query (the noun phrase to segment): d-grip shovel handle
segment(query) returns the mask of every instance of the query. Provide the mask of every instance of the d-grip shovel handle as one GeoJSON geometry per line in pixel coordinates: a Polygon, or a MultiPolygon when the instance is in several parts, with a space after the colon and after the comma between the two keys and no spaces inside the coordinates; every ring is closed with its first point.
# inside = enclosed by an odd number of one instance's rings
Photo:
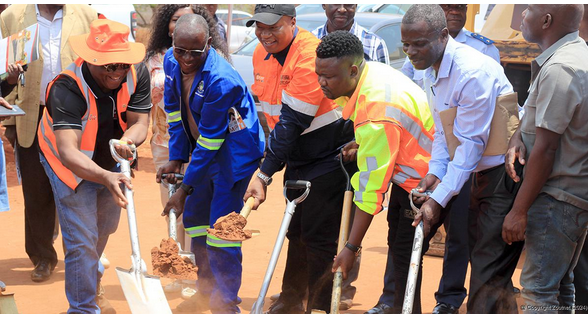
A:
{"type": "Polygon", "coordinates": [[[287,180],[284,185],[285,188],[290,189],[306,189],[311,187],[311,183],[309,181],[301,180],[287,180]]]}
{"type": "Polygon", "coordinates": [[[284,189],[283,193],[286,199],[290,202],[296,205],[300,203],[305,200],[309,193],[310,192],[311,182],[303,180],[287,180],[284,185],[284,189]],[[290,201],[286,193],[288,189],[300,190],[305,189],[306,189],[304,193],[300,196],[294,200],[290,201]]]}
{"type": "Polygon", "coordinates": [[[136,145],[134,144],[128,144],[127,142],[116,139],[112,139],[109,141],[110,151],[113,158],[113,159],[119,163],[124,160],[131,161],[135,160],[137,158],[136,145]],[[132,158],[127,159],[119,155],[115,147],[117,145],[124,145],[128,146],[131,150],[133,154],[132,158]]]}

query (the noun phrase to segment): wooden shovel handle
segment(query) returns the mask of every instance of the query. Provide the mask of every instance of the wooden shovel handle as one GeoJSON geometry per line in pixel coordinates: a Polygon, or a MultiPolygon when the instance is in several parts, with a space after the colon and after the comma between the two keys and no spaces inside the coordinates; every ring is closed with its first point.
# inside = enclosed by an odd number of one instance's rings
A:
{"type": "Polygon", "coordinates": [[[255,198],[253,197],[249,197],[247,200],[240,213],[244,218],[247,218],[249,215],[251,211],[255,201],[255,198]]]}

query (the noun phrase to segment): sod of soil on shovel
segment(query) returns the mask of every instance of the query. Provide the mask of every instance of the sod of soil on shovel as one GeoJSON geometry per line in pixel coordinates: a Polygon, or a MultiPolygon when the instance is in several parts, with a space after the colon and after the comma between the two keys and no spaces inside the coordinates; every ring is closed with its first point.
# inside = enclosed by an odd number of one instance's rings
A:
{"type": "Polygon", "coordinates": [[[229,214],[218,219],[216,223],[213,225],[213,229],[207,229],[208,233],[224,240],[233,241],[242,241],[248,239],[252,237],[252,232],[248,230],[243,230],[247,222],[246,218],[245,218],[239,214],[233,212],[229,214]]]}
{"type": "Polygon", "coordinates": [[[151,252],[153,271],[155,275],[170,278],[192,280],[197,280],[197,267],[191,263],[191,262],[188,258],[184,258],[178,255],[179,249],[177,243],[171,238],[167,239],[163,239],[160,244],[160,247],[154,247],[151,252]]]}

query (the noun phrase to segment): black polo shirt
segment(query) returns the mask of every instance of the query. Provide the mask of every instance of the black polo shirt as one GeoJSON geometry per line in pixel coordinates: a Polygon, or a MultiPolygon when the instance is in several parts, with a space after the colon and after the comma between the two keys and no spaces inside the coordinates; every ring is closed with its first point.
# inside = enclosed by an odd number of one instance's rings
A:
{"type": "MultiPolygon", "coordinates": [[[[90,73],[85,61],[82,66],[82,74],[91,91],[95,95],[98,113],[98,130],[95,150],[93,161],[102,168],[109,170],[113,168],[116,164],[110,153],[109,144],[109,139],[121,139],[123,132],[118,121],[118,116],[116,102],[119,88],[106,93],[100,89],[90,73]]],[[[53,130],[72,129],[82,130],[82,118],[85,114],[87,109],[86,101],[76,82],[73,78],[64,75],[58,78],[52,86],[48,94],[47,105],[48,111],[53,120],[53,130]]],[[[127,110],[135,112],[148,113],[151,107],[150,82],[150,76],[145,64],[140,63],[135,65],[137,76],[137,85],[134,93],[130,99],[127,110]]],[[[122,113],[122,119],[126,122],[126,114],[122,113]]]]}

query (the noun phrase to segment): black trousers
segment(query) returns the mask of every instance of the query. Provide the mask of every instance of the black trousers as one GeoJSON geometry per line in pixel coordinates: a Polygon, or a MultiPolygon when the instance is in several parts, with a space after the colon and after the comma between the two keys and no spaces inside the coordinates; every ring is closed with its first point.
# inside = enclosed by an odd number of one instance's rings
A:
{"type": "MultiPolygon", "coordinates": [[[[17,155],[21,177],[24,200],[25,226],[25,249],[31,261],[35,265],[41,260],[48,260],[53,268],[57,263],[57,255],[53,245],[53,237],[55,225],[56,211],[53,194],[49,180],[40,162],[39,156],[38,139],[36,135],[34,141],[31,147],[26,148],[19,145],[17,139],[14,143],[17,155]]],[[[39,113],[39,121],[42,114],[42,106],[39,113]]],[[[16,134],[11,130],[11,134],[16,134]]]]}
{"type": "Polygon", "coordinates": [[[464,185],[458,195],[453,198],[448,214],[444,222],[444,226],[446,231],[445,248],[445,253],[443,257],[443,268],[438,290],[435,294],[436,303],[444,303],[460,308],[467,294],[467,290],[464,286],[468,266],[472,249],[475,242],[475,227],[471,226],[471,222],[477,218],[477,213],[470,209],[471,177],[464,185]]]}
{"type": "MultiPolygon", "coordinates": [[[[333,278],[331,270],[333,258],[337,253],[337,241],[339,233],[344,194],[346,185],[346,178],[341,170],[335,170],[311,180],[312,187],[307,198],[296,207],[287,234],[289,240],[286,265],[282,285],[282,290],[279,301],[287,305],[301,304],[308,286],[309,296],[306,310],[309,314],[313,308],[330,312],[330,306],[333,278]]],[[[287,195],[291,201],[303,192],[299,190],[288,190],[287,195]]],[[[351,176],[356,170],[356,165],[351,165],[346,168],[351,176]]],[[[295,179],[304,179],[295,177],[287,172],[284,180],[295,179]]]]}
{"type": "Polygon", "coordinates": [[[483,314],[504,313],[518,313],[515,297],[513,290],[512,277],[522,250],[524,242],[518,242],[508,245],[502,238],[502,227],[505,216],[509,213],[520,184],[515,184],[505,173],[504,164],[475,174],[472,180],[471,208],[477,208],[478,212],[476,242],[471,257],[470,291],[467,306],[469,313],[483,314]]]}

